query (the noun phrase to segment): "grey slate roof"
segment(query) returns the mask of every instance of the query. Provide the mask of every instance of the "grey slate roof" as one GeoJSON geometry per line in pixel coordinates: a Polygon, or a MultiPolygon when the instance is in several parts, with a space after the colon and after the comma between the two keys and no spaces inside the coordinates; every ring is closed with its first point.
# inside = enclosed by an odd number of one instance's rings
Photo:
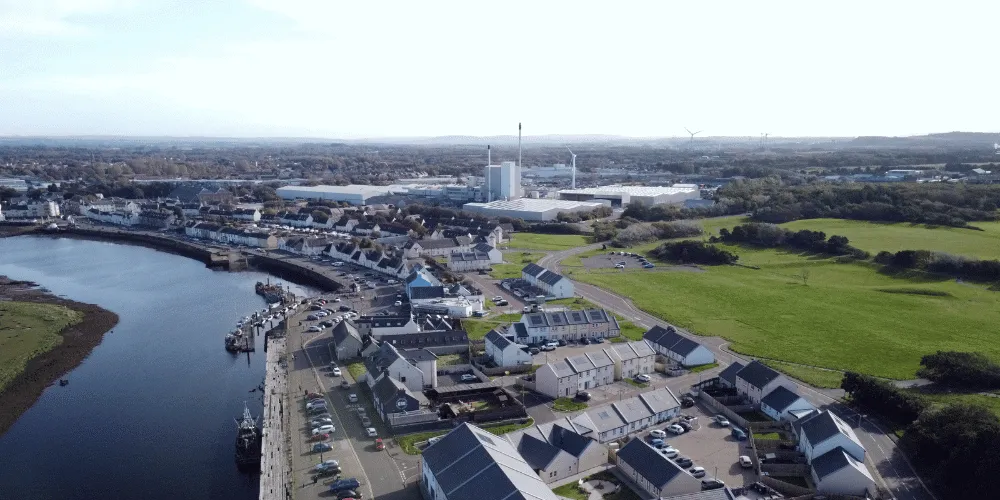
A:
{"type": "Polygon", "coordinates": [[[517,338],[527,338],[528,334],[527,330],[524,324],[519,322],[512,325],[514,329],[517,338]]]}
{"type": "Polygon", "coordinates": [[[760,389],[780,376],[778,372],[754,359],[741,370],[737,373],[737,377],[742,379],[752,386],[760,389]]]}
{"type": "Polygon", "coordinates": [[[410,289],[409,299],[413,300],[426,300],[430,299],[443,298],[445,295],[443,286],[427,286],[423,287],[414,287],[410,289]]]}
{"type": "Polygon", "coordinates": [[[674,462],[654,449],[642,439],[633,439],[618,452],[618,459],[628,464],[641,476],[657,489],[662,489],[675,478],[685,473],[674,462]]]}
{"type": "Polygon", "coordinates": [[[812,466],[818,479],[821,480],[825,477],[840,470],[845,467],[851,466],[851,459],[842,447],[837,447],[820,456],[813,459],[812,466]]]}
{"type": "Polygon", "coordinates": [[[610,404],[619,414],[625,422],[637,422],[643,419],[651,417],[653,414],[639,398],[629,398],[622,401],[610,404]]]}
{"type": "Polygon", "coordinates": [[[416,242],[421,248],[426,250],[451,248],[459,246],[453,238],[443,238],[435,240],[427,239],[423,239],[416,242]]]}
{"type": "Polygon", "coordinates": [[[562,378],[571,376],[577,373],[574,369],[568,362],[568,360],[562,360],[554,362],[547,364],[551,366],[557,377],[562,378]]]}
{"type": "Polygon", "coordinates": [[[655,414],[661,413],[681,406],[680,402],[668,387],[657,389],[639,394],[637,397],[655,414]]]}
{"type": "Polygon", "coordinates": [[[782,412],[786,409],[793,403],[799,399],[799,395],[795,393],[783,386],[779,386],[763,397],[760,404],[766,405],[779,412],[782,412]]]}
{"type": "Polygon", "coordinates": [[[524,273],[536,277],[545,272],[547,270],[543,267],[533,263],[529,263],[522,268],[522,273],[524,273]]]}
{"type": "Polygon", "coordinates": [[[793,425],[800,430],[800,436],[804,434],[811,444],[815,446],[825,441],[838,434],[842,434],[856,443],[860,445],[858,438],[846,423],[834,414],[828,411],[823,411],[797,421],[793,425]]]}
{"type": "Polygon", "coordinates": [[[615,410],[610,405],[589,410],[585,413],[597,428],[593,429],[599,433],[622,427],[627,424],[615,410]]]}
{"type": "Polygon", "coordinates": [[[466,423],[447,434],[439,441],[427,447],[422,453],[425,466],[430,470],[448,500],[553,500],[557,498],[513,447],[510,443],[473,425],[466,423]]]}
{"type": "Polygon", "coordinates": [[[546,468],[559,454],[561,450],[554,446],[529,434],[525,434],[520,440],[517,447],[517,450],[532,469],[538,470],[546,468]]]}
{"type": "Polygon", "coordinates": [[[505,349],[507,346],[515,344],[505,336],[501,334],[496,330],[492,328],[485,337],[485,341],[493,345],[497,348],[501,350],[505,349]]]}
{"type": "Polygon", "coordinates": [[[426,349],[419,348],[417,349],[409,349],[401,351],[400,353],[403,358],[409,361],[415,362],[435,360],[437,359],[437,355],[426,349]]]}
{"type": "Polygon", "coordinates": [[[355,339],[359,345],[363,342],[361,336],[356,328],[350,320],[338,322],[333,328],[332,335],[335,345],[340,346],[349,338],[355,339]]]}
{"type": "Polygon", "coordinates": [[[745,365],[738,362],[734,362],[731,364],[720,373],[719,377],[733,385],[735,385],[736,381],[736,375],[739,371],[743,369],[745,365]]]}
{"type": "Polygon", "coordinates": [[[452,330],[447,330],[426,331],[395,335],[388,335],[382,336],[382,341],[391,343],[398,348],[410,348],[433,347],[448,346],[468,344],[468,337],[466,332],[462,330],[452,330]]]}

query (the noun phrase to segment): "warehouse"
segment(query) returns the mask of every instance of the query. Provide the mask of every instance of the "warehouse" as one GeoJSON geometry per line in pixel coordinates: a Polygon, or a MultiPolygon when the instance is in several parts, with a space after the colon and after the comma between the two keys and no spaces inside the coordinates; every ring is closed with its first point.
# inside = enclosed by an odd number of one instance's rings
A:
{"type": "Polygon", "coordinates": [[[325,185],[316,186],[287,186],[281,187],[276,190],[277,195],[287,200],[299,199],[320,200],[346,202],[356,205],[364,205],[369,198],[387,195],[392,192],[392,186],[352,185],[341,186],[325,185]]]}
{"type": "Polygon", "coordinates": [[[602,206],[606,206],[607,202],[592,201],[592,202],[571,201],[547,199],[520,198],[515,200],[497,201],[486,203],[466,203],[462,208],[467,211],[482,214],[488,217],[504,217],[518,218],[527,221],[545,221],[554,220],[559,213],[564,212],[568,213],[589,212],[602,206]]]}
{"type": "Polygon", "coordinates": [[[666,204],[683,204],[687,199],[700,199],[700,190],[695,185],[675,185],[671,187],[649,186],[607,186],[591,188],[564,190],[559,191],[560,200],[583,201],[609,200],[612,206],[623,207],[634,202],[640,202],[647,206],[666,204]]]}

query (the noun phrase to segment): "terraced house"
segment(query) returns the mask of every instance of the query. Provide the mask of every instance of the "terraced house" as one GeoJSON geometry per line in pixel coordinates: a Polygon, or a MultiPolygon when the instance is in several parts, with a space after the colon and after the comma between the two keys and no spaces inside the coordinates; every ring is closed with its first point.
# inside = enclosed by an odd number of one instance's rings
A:
{"type": "Polygon", "coordinates": [[[615,380],[614,375],[614,363],[607,353],[600,351],[596,351],[566,358],[560,361],[544,365],[535,372],[535,385],[538,392],[554,398],[574,396],[577,392],[611,383],[615,380]]]}
{"type": "Polygon", "coordinates": [[[585,337],[590,338],[596,337],[605,338],[619,336],[621,331],[620,326],[614,315],[603,309],[587,309],[589,310],[527,313],[523,314],[519,322],[524,327],[516,329],[519,343],[539,343],[554,340],[574,340],[585,337]]]}

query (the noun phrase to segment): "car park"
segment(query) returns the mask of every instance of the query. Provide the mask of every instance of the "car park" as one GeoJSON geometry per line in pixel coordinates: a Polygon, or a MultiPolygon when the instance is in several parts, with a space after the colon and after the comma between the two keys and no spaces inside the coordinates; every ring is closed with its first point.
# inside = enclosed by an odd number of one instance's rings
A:
{"type": "Polygon", "coordinates": [[[667,434],[663,430],[655,429],[650,431],[650,436],[661,439],[666,438],[667,434]]]}
{"type": "Polygon", "coordinates": [[[700,478],[705,476],[706,474],[705,469],[702,467],[694,467],[690,469],[690,471],[691,475],[696,478],[700,478]]]}

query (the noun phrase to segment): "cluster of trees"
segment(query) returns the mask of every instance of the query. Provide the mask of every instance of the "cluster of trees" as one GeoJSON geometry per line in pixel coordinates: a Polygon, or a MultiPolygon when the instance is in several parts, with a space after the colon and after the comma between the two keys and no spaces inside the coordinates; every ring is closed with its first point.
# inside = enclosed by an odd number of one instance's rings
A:
{"type": "Polygon", "coordinates": [[[763,223],[750,223],[735,226],[731,231],[725,228],[721,229],[719,237],[712,237],[711,242],[718,242],[744,244],[773,248],[780,247],[836,255],[848,255],[860,259],[868,258],[868,253],[849,244],[849,239],[843,236],[833,235],[828,238],[824,232],[807,230],[791,231],[773,224],[763,223]]]}
{"type": "Polygon", "coordinates": [[[967,389],[995,389],[1000,388],[1000,366],[981,353],[946,351],[938,351],[937,353],[923,356],[920,362],[922,368],[917,372],[918,376],[952,387],[967,389]]]}
{"type": "Polygon", "coordinates": [[[992,282],[1000,280],[1000,261],[970,259],[945,253],[922,250],[904,250],[894,253],[883,251],[878,253],[875,257],[875,262],[891,267],[901,269],[917,269],[935,273],[939,273],[979,282],[992,282]]]}
{"type": "Polygon", "coordinates": [[[1000,499],[1000,481],[995,480],[1000,464],[1000,419],[987,408],[973,405],[955,404],[925,411],[906,430],[900,441],[900,445],[906,452],[918,471],[932,482],[944,498],[979,499],[1000,499]]]}
{"type": "Polygon", "coordinates": [[[736,263],[739,257],[735,254],[700,241],[681,241],[677,242],[666,242],[649,252],[656,258],[667,261],[708,265],[723,265],[736,263]]]}
{"type": "Polygon", "coordinates": [[[905,392],[884,380],[869,376],[852,372],[846,372],[843,377],[841,387],[850,396],[852,401],[865,410],[875,412],[901,426],[910,425],[927,407],[926,402],[917,395],[905,392]]]}
{"type": "Polygon", "coordinates": [[[672,221],[670,222],[638,223],[629,225],[615,234],[611,240],[612,244],[619,247],[626,247],[660,239],[667,239],[697,236],[703,234],[703,228],[698,223],[690,221],[672,221]]]}
{"type": "Polygon", "coordinates": [[[630,203],[622,213],[622,217],[647,222],[703,218],[738,214],[747,212],[745,204],[726,199],[717,199],[716,204],[710,207],[684,208],[674,205],[661,205],[647,206],[640,202],[630,203]]]}
{"type": "Polygon", "coordinates": [[[613,215],[613,209],[608,206],[601,206],[589,212],[558,212],[556,220],[560,222],[577,223],[588,220],[604,218],[613,215]]]}

